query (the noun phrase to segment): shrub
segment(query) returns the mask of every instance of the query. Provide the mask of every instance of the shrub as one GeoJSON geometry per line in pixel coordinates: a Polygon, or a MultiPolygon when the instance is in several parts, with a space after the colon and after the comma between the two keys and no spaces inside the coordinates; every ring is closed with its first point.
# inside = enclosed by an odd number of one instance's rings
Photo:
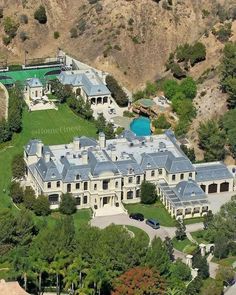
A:
{"type": "Polygon", "coordinates": [[[4,45],[6,46],[10,44],[12,39],[10,36],[3,36],[2,39],[4,45]]]}
{"type": "Polygon", "coordinates": [[[82,33],[83,34],[86,29],[86,20],[84,19],[80,19],[78,23],[78,28],[81,36],[82,33]]]}
{"type": "Polygon", "coordinates": [[[114,49],[119,50],[117,51],[121,51],[122,50],[120,46],[118,45],[114,45],[114,49]]]}
{"type": "Polygon", "coordinates": [[[197,87],[196,82],[190,77],[188,77],[182,81],[180,85],[180,91],[184,94],[186,98],[193,99],[194,99],[197,93],[197,87]]]}
{"type": "Polygon", "coordinates": [[[22,188],[18,182],[13,181],[10,185],[9,192],[10,190],[10,195],[12,199],[13,202],[19,204],[17,203],[22,203],[23,199],[23,197],[24,193],[22,188]]]}
{"type": "Polygon", "coordinates": [[[33,210],[35,205],[36,199],[34,190],[30,187],[27,187],[25,190],[24,194],[23,199],[24,206],[28,209],[33,210]]]}
{"type": "Polygon", "coordinates": [[[20,179],[24,177],[25,173],[26,166],[24,161],[23,154],[18,154],[16,155],[15,155],[12,161],[12,174],[13,178],[20,179]]]}
{"type": "Polygon", "coordinates": [[[71,28],[70,33],[70,37],[73,38],[77,38],[78,37],[78,33],[76,28],[71,28]]]}
{"type": "Polygon", "coordinates": [[[152,183],[145,181],[143,181],[141,185],[141,202],[144,204],[151,204],[155,202],[157,198],[157,195],[156,186],[152,183]]]}
{"type": "Polygon", "coordinates": [[[20,22],[23,24],[28,24],[28,16],[26,14],[22,14],[21,16],[20,14],[20,22]]]}
{"type": "Polygon", "coordinates": [[[0,19],[2,19],[4,15],[2,6],[0,9],[0,19]]]}
{"type": "Polygon", "coordinates": [[[26,32],[22,31],[23,32],[20,32],[19,36],[22,42],[26,41],[28,38],[29,40],[29,38],[26,32]]]}
{"type": "Polygon", "coordinates": [[[41,4],[37,10],[36,10],[34,14],[34,18],[41,24],[46,24],[47,22],[47,16],[45,7],[42,5],[41,4]]]}
{"type": "Polygon", "coordinates": [[[220,42],[227,42],[231,36],[232,32],[231,28],[232,26],[232,24],[231,23],[227,23],[227,24],[220,26],[221,27],[217,30],[212,30],[212,32],[220,42]]]}
{"type": "Polygon", "coordinates": [[[60,37],[60,33],[57,31],[55,31],[54,34],[54,39],[58,39],[60,37]]]}
{"type": "Polygon", "coordinates": [[[179,90],[179,86],[177,82],[174,80],[166,80],[164,83],[163,88],[165,97],[166,97],[171,100],[174,96],[179,90]]]}
{"type": "Polygon", "coordinates": [[[6,17],[4,20],[3,24],[5,33],[11,38],[14,38],[16,35],[18,29],[18,25],[14,20],[9,17],[6,17]]]}
{"type": "Polygon", "coordinates": [[[128,104],[128,99],[127,95],[122,88],[118,83],[114,77],[110,75],[107,75],[106,78],[106,83],[108,88],[112,94],[117,104],[121,107],[127,106],[128,104]]]}
{"type": "Polygon", "coordinates": [[[76,212],[76,203],[75,199],[71,194],[67,193],[68,194],[63,194],[61,197],[61,201],[59,209],[60,212],[67,215],[70,215],[76,212]]]}
{"type": "Polygon", "coordinates": [[[37,216],[46,216],[50,214],[50,204],[48,199],[49,198],[43,195],[41,195],[37,197],[34,205],[34,211],[37,216]]]}
{"type": "Polygon", "coordinates": [[[166,119],[166,118],[164,114],[161,114],[158,118],[153,121],[153,125],[155,128],[166,129],[170,128],[171,126],[171,125],[166,119]]]}

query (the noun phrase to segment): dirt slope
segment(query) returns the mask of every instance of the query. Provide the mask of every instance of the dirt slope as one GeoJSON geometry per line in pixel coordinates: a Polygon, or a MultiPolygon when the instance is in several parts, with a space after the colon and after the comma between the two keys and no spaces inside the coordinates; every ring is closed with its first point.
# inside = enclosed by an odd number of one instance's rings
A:
{"type": "Polygon", "coordinates": [[[132,1],[120,0],[115,1],[109,0],[101,0],[92,5],[86,0],[0,0],[0,5],[3,9],[4,17],[10,16],[20,23],[20,15],[26,14],[29,20],[28,24],[20,24],[17,35],[9,46],[4,46],[1,39],[4,34],[2,25],[0,31],[0,56],[8,56],[8,60],[19,62],[24,60],[24,50],[28,51],[30,57],[36,57],[54,55],[58,46],[83,61],[112,73],[125,84],[132,89],[139,88],[145,81],[154,79],[163,75],[165,63],[170,52],[174,50],[177,44],[185,42],[193,42],[201,37],[205,31],[210,29],[217,20],[216,13],[218,3],[222,4],[225,9],[235,1],[228,0],[172,0],[172,6],[162,8],[167,0],[162,0],[157,3],[152,0],[136,0],[132,1]],[[47,25],[40,25],[33,17],[35,9],[42,3],[46,8],[48,20],[47,25]],[[75,38],[70,38],[70,28],[77,28],[79,36],[75,38]],[[23,30],[30,38],[24,42],[20,41],[19,35],[23,30]],[[57,30],[61,37],[55,40],[53,34],[57,30]],[[206,18],[203,14],[204,10],[210,13],[206,18]]]}

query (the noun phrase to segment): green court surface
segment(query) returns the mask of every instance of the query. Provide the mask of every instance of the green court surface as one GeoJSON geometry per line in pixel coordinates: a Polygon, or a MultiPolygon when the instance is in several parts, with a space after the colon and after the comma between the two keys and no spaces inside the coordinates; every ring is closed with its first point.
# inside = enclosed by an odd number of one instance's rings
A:
{"type": "Polygon", "coordinates": [[[50,67],[48,68],[30,69],[24,70],[12,71],[4,72],[0,72],[0,82],[6,85],[9,84],[13,84],[17,81],[24,82],[26,79],[35,77],[41,80],[42,84],[43,83],[50,79],[55,79],[57,75],[58,75],[60,71],[60,67],[50,67]]]}

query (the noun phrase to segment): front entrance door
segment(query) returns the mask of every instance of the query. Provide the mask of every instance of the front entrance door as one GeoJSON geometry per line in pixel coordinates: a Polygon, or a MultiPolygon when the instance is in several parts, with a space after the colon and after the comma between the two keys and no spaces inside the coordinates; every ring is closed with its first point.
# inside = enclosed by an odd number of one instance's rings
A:
{"type": "Polygon", "coordinates": [[[103,206],[109,203],[110,199],[110,197],[103,197],[103,206]]]}

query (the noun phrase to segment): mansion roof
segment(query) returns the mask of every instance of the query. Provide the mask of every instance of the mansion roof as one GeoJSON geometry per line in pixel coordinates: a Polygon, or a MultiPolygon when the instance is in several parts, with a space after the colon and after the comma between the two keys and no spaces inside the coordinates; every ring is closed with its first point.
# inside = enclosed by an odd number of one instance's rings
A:
{"type": "Polygon", "coordinates": [[[62,71],[58,77],[58,80],[64,85],[71,85],[74,87],[82,87],[85,92],[88,96],[100,96],[109,95],[111,94],[109,90],[105,84],[102,81],[96,72],[91,69],[86,70],[66,71],[62,71]]]}

